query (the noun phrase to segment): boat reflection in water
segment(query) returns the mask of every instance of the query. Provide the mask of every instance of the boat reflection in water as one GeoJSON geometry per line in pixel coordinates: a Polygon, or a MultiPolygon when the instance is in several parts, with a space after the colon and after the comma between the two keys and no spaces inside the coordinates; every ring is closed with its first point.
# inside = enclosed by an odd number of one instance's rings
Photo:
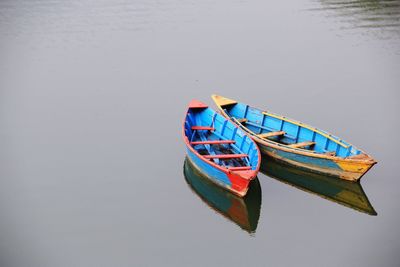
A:
{"type": "Polygon", "coordinates": [[[352,182],[316,173],[293,167],[271,158],[263,156],[260,171],[262,173],[277,180],[293,186],[307,192],[316,194],[319,196],[337,203],[371,215],[378,215],[368,200],[368,199],[359,182],[352,182]]]}
{"type": "Polygon", "coordinates": [[[247,194],[244,198],[239,197],[216,185],[203,176],[193,165],[187,157],[184,163],[184,173],[185,179],[192,191],[198,195],[208,206],[239,226],[244,230],[250,233],[255,233],[257,227],[260,214],[261,202],[261,189],[257,176],[251,183],[247,194]]]}

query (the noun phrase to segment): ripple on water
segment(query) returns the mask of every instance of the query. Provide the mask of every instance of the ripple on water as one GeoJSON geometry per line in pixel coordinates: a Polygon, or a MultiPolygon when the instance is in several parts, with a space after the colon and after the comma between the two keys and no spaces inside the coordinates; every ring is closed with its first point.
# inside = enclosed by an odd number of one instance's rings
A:
{"type": "Polygon", "coordinates": [[[320,0],[313,3],[318,7],[311,8],[308,10],[324,12],[327,17],[332,17],[342,24],[340,28],[344,30],[358,30],[362,33],[369,32],[377,35],[378,38],[400,38],[400,1],[396,0],[387,0],[383,1],[371,0],[357,0],[353,1],[335,0],[320,0]]]}

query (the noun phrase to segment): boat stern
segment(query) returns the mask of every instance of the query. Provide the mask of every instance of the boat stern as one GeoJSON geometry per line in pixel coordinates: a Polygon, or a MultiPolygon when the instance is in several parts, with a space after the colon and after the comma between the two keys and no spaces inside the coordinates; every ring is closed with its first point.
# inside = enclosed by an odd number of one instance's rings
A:
{"type": "Polygon", "coordinates": [[[248,190],[249,184],[256,177],[257,173],[257,171],[251,170],[244,170],[240,171],[234,171],[227,173],[228,177],[232,184],[231,185],[231,190],[238,195],[242,197],[245,196],[248,190]]]}
{"type": "Polygon", "coordinates": [[[337,165],[341,168],[343,172],[340,176],[341,178],[352,181],[357,181],[374,166],[377,162],[376,160],[375,160],[370,156],[366,154],[361,154],[354,157],[345,158],[345,159],[334,160],[337,165]]]}

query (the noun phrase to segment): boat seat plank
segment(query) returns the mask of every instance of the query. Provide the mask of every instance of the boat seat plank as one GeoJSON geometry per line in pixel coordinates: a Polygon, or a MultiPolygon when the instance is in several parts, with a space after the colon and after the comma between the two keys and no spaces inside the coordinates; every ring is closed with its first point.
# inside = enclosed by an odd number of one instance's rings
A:
{"type": "Polygon", "coordinates": [[[306,142],[297,143],[288,145],[288,147],[295,148],[303,148],[309,146],[315,145],[315,142],[310,141],[306,141],[306,142]]]}
{"type": "Polygon", "coordinates": [[[208,130],[212,131],[216,128],[204,126],[192,126],[191,129],[194,130],[208,130]]]}
{"type": "MultiPolygon", "coordinates": [[[[216,155],[216,154],[212,146],[208,145],[205,145],[206,150],[207,150],[210,155],[216,155]]],[[[205,136],[204,132],[199,132],[199,134],[201,141],[209,141],[205,136]]],[[[219,165],[220,164],[220,160],[217,158],[213,158],[215,159],[212,159],[215,163],[219,165]]]]}
{"type": "Polygon", "coordinates": [[[283,131],[274,131],[276,132],[271,132],[259,134],[257,136],[261,138],[267,138],[271,137],[284,135],[287,132],[283,131]]]}
{"type": "Polygon", "coordinates": [[[252,167],[250,166],[242,166],[238,167],[228,167],[229,170],[237,171],[242,170],[251,170],[252,167]]]}
{"type": "Polygon", "coordinates": [[[241,158],[248,157],[248,155],[246,154],[222,154],[218,155],[204,155],[204,158],[209,159],[216,159],[214,158],[222,159],[226,159],[241,158]]]}
{"type": "Polygon", "coordinates": [[[331,156],[335,156],[336,155],[336,151],[328,151],[324,153],[323,154],[331,156]]]}
{"type": "Polygon", "coordinates": [[[189,144],[194,145],[200,145],[211,144],[209,145],[214,144],[233,144],[237,141],[231,140],[207,140],[205,141],[194,141],[189,144]]]}

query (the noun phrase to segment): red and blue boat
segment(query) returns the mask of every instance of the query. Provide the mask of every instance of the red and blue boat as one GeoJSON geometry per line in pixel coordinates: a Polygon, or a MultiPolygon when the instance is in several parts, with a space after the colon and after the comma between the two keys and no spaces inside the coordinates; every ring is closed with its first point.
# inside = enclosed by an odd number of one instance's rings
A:
{"type": "Polygon", "coordinates": [[[268,111],[263,111],[232,99],[216,95],[211,96],[218,108],[223,115],[249,134],[258,145],[262,153],[300,168],[325,174],[339,177],[346,180],[355,181],[359,180],[373,165],[377,163],[371,156],[346,141],[324,131],[311,126],[268,111]]]}
{"type": "Polygon", "coordinates": [[[189,105],[183,124],[182,134],[186,145],[188,158],[194,167],[200,171],[203,175],[213,182],[241,197],[245,196],[248,190],[249,184],[257,175],[260,167],[261,159],[260,152],[255,142],[242,130],[228,119],[210,108],[205,104],[196,100],[192,100],[189,105]]]}

